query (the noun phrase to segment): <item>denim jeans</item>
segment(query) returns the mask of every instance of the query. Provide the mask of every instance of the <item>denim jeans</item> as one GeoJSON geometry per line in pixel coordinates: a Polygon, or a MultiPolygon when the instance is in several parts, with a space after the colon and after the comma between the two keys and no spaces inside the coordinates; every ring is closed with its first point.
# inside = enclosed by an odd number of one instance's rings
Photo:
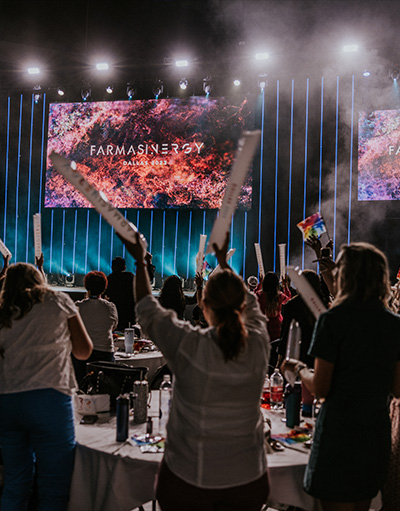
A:
{"type": "Polygon", "coordinates": [[[35,469],[37,478],[39,505],[39,511],[63,511],[67,509],[74,458],[75,440],[72,401],[71,397],[52,389],[42,389],[17,393],[0,395],[0,443],[4,467],[4,487],[0,504],[0,511],[26,511],[35,469]]]}

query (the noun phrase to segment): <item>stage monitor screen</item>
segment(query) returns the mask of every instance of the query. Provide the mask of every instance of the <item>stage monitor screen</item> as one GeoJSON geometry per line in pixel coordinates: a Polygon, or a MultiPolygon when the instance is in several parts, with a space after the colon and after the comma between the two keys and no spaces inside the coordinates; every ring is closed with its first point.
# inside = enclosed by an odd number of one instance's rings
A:
{"type": "Polygon", "coordinates": [[[400,200],[400,110],[377,110],[360,112],[359,117],[358,174],[358,201],[400,200]]]}
{"type": "MultiPolygon", "coordinates": [[[[157,208],[220,209],[240,135],[245,130],[254,129],[254,111],[246,98],[235,104],[224,98],[207,98],[193,97],[189,99],[170,99],[75,103],[52,103],[49,107],[48,154],[54,151],[76,162],[78,171],[97,189],[103,191],[111,203],[118,208],[157,208]]],[[[55,170],[48,158],[46,178],[44,206],[50,208],[90,208],[89,202],[55,170]]],[[[252,180],[250,171],[239,200],[239,208],[250,209],[252,200],[252,180]]]]}

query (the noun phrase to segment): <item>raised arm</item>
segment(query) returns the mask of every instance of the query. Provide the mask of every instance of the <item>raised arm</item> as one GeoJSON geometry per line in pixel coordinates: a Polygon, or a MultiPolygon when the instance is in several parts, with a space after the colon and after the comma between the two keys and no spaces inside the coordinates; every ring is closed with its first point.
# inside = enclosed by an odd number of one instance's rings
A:
{"type": "Polygon", "coordinates": [[[79,360],[85,360],[91,355],[93,348],[93,344],[82,321],[81,316],[78,314],[68,319],[68,326],[70,334],[72,345],[72,354],[79,360]]]}

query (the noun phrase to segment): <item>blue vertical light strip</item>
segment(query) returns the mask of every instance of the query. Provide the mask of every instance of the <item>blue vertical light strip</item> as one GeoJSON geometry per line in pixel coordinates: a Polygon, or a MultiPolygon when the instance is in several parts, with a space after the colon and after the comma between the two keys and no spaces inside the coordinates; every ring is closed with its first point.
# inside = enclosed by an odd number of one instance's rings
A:
{"type": "Polygon", "coordinates": [[[109,264],[110,268],[112,267],[113,253],[114,235],[114,229],[115,228],[111,227],[110,234],[110,255],[109,264]]]}
{"type": "Polygon", "coordinates": [[[292,79],[291,102],[291,110],[290,133],[290,151],[289,174],[289,186],[288,209],[288,219],[287,242],[287,253],[286,260],[288,266],[290,263],[290,241],[291,219],[291,206],[292,184],[292,176],[293,154],[293,127],[294,105],[294,79],[292,79]]]}
{"type": "Polygon", "coordinates": [[[137,211],[136,226],[138,230],[139,232],[140,230],[140,212],[138,209],[137,211]]]}
{"type": "Polygon", "coordinates": [[[65,209],[63,210],[62,219],[62,231],[61,250],[61,264],[60,271],[61,273],[65,273],[64,268],[64,256],[65,236],[65,209]]]}
{"type": "Polygon", "coordinates": [[[186,278],[189,279],[190,271],[190,259],[191,239],[192,219],[192,211],[190,211],[189,214],[189,222],[188,239],[188,243],[187,262],[187,269],[186,278]]]}
{"type": "Polygon", "coordinates": [[[102,227],[102,219],[101,215],[99,215],[99,219],[98,238],[98,266],[97,270],[100,271],[101,259],[101,245],[102,227]]]}
{"type": "Polygon", "coordinates": [[[18,228],[19,206],[19,197],[20,189],[19,191],[20,172],[21,150],[21,143],[22,121],[22,112],[23,100],[23,96],[21,93],[20,100],[20,105],[19,124],[18,143],[17,166],[16,186],[15,213],[15,234],[14,255],[13,253],[14,260],[18,260],[17,254],[18,242],[18,228]]]}
{"type": "Polygon", "coordinates": [[[42,206],[42,197],[43,175],[44,158],[45,136],[45,124],[46,102],[46,92],[43,95],[43,103],[42,120],[42,124],[41,147],[41,153],[40,168],[39,197],[39,201],[38,210],[41,214],[42,206]]]}
{"type": "Polygon", "coordinates": [[[245,280],[246,268],[246,257],[247,253],[246,251],[247,231],[247,211],[245,211],[244,216],[244,224],[243,243],[243,263],[242,268],[243,268],[242,272],[242,276],[243,280],[245,280]]]}
{"type": "Polygon", "coordinates": [[[163,212],[163,216],[162,235],[162,247],[161,270],[161,278],[165,277],[164,276],[164,261],[165,243],[165,209],[163,212]]]}
{"type": "Polygon", "coordinates": [[[274,199],[274,242],[273,247],[274,251],[273,260],[273,270],[275,273],[276,267],[277,241],[277,216],[278,194],[278,173],[279,151],[279,103],[280,99],[279,94],[280,93],[279,86],[279,80],[277,80],[277,85],[276,108],[276,136],[275,161],[275,177],[274,190],[275,194],[274,199]]]}
{"type": "Polygon", "coordinates": [[[333,257],[335,260],[336,233],[337,197],[337,185],[338,163],[338,146],[339,124],[339,76],[337,76],[337,80],[336,103],[336,125],[335,132],[336,130],[335,137],[335,168],[334,191],[334,217],[333,238],[333,257]]]}
{"type": "Polygon", "coordinates": [[[26,237],[25,241],[26,245],[25,250],[25,262],[28,262],[29,240],[30,228],[29,230],[30,224],[30,209],[31,187],[32,165],[32,155],[33,133],[33,125],[34,107],[35,103],[34,100],[34,96],[32,93],[31,106],[31,111],[30,134],[29,152],[28,173],[28,183],[27,204],[26,227],[26,237]]]}
{"type": "Polygon", "coordinates": [[[319,166],[319,200],[318,204],[319,206],[319,210],[321,213],[322,199],[322,173],[323,151],[323,124],[324,102],[324,79],[322,76],[321,81],[321,104],[320,127],[320,143],[319,166]]]}
{"type": "MultiPolygon", "coordinates": [[[[303,201],[303,219],[307,218],[306,217],[306,208],[307,186],[307,175],[308,145],[308,135],[309,113],[309,78],[307,78],[306,95],[306,109],[305,132],[305,147],[304,170],[304,178],[303,201]]],[[[302,269],[304,269],[304,264],[305,246],[304,239],[303,237],[302,246],[302,269]]]]}
{"type": "Polygon", "coordinates": [[[352,182],[353,160],[353,146],[354,124],[354,103],[355,81],[355,77],[356,76],[352,75],[352,94],[351,117],[351,123],[350,146],[350,159],[349,182],[349,202],[348,225],[348,238],[347,243],[349,244],[351,240],[351,217],[352,195],[352,182]]]}
{"type": "Polygon", "coordinates": [[[202,234],[206,234],[205,231],[206,216],[206,212],[204,209],[203,214],[203,221],[202,234]]]}
{"type": "Polygon", "coordinates": [[[177,253],[178,233],[179,211],[176,211],[176,219],[175,234],[174,253],[174,273],[176,276],[177,272],[177,267],[176,263],[177,253]]]}
{"type": "Polygon", "coordinates": [[[149,244],[149,252],[152,253],[153,234],[153,227],[154,215],[153,210],[151,210],[150,215],[150,232],[149,239],[150,237],[149,244]]]}
{"type": "Polygon", "coordinates": [[[49,269],[49,273],[52,273],[52,265],[53,245],[53,239],[54,219],[54,210],[51,210],[51,214],[50,233],[50,245],[49,262],[50,260],[49,269]]]}
{"type": "Polygon", "coordinates": [[[7,216],[8,194],[8,185],[9,163],[9,151],[10,129],[10,119],[11,99],[12,98],[8,97],[7,106],[7,125],[6,146],[6,150],[5,173],[5,179],[4,202],[4,214],[3,235],[3,239],[6,244],[6,234],[7,216]]]}
{"type": "Polygon", "coordinates": [[[258,224],[258,242],[260,245],[261,239],[262,215],[262,199],[263,177],[263,165],[264,143],[264,133],[265,111],[265,89],[261,89],[261,133],[260,156],[259,183],[259,201],[258,224]]]}
{"type": "Polygon", "coordinates": [[[72,269],[72,273],[75,273],[76,259],[76,248],[77,228],[77,211],[75,208],[74,219],[74,223],[73,242],[73,250],[72,269]]]}
{"type": "MultiPolygon", "coordinates": [[[[232,214],[231,220],[230,237],[230,249],[233,248],[234,229],[234,214],[232,214]]],[[[231,265],[233,268],[233,255],[230,260],[231,261],[231,265]]]]}
{"type": "Polygon", "coordinates": [[[84,272],[86,275],[87,271],[88,261],[89,239],[89,215],[90,211],[91,210],[87,209],[86,229],[86,235],[85,254],[85,263],[84,272]]]}
{"type": "MultiPolygon", "coordinates": [[[[125,258],[125,244],[123,244],[122,249],[122,257],[125,258]]],[[[125,208],[124,214],[124,218],[127,219],[127,211],[125,208]]]]}

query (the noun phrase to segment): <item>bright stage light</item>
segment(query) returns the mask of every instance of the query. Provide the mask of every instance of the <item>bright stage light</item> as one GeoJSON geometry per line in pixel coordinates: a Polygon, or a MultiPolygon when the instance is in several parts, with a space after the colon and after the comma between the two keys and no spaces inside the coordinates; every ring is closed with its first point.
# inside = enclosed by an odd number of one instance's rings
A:
{"type": "Polygon", "coordinates": [[[31,67],[27,69],[28,74],[33,75],[41,74],[40,73],[40,69],[37,67],[31,67]]]}
{"type": "Polygon", "coordinates": [[[181,79],[179,83],[179,86],[181,90],[186,90],[188,85],[188,80],[186,79],[181,79]]]}
{"type": "Polygon", "coordinates": [[[105,88],[107,89],[105,89],[108,94],[112,94],[114,91],[114,89],[112,85],[109,85],[105,88]]]}
{"type": "Polygon", "coordinates": [[[175,63],[176,67],[188,67],[189,63],[188,60],[176,60],[175,63]]]}
{"type": "Polygon", "coordinates": [[[129,83],[128,82],[126,91],[128,98],[130,100],[136,95],[137,91],[136,87],[133,84],[129,83]]]}
{"type": "Polygon", "coordinates": [[[359,51],[358,50],[358,45],[356,44],[350,44],[352,45],[347,45],[343,46],[343,52],[347,53],[351,53],[359,51]]]}
{"type": "Polygon", "coordinates": [[[267,76],[269,76],[265,73],[261,73],[258,77],[258,85],[261,91],[263,91],[266,87],[268,85],[267,76]]]}
{"type": "Polygon", "coordinates": [[[65,92],[66,91],[62,88],[60,86],[57,90],[58,95],[60,96],[64,96],[65,92]]]}
{"type": "Polygon", "coordinates": [[[87,88],[83,88],[81,91],[81,97],[83,101],[87,101],[87,99],[89,99],[91,95],[91,90],[88,86],[87,88]]]}
{"type": "Polygon", "coordinates": [[[258,60],[268,60],[269,58],[269,53],[265,52],[255,53],[255,59],[258,60]]]}
{"type": "Polygon", "coordinates": [[[109,68],[109,64],[104,62],[101,62],[96,64],[96,69],[100,71],[108,70],[109,68]]]}
{"type": "Polygon", "coordinates": [[[158,99],[159,97],[163,92],[164,86],[162,81],[157,79],[153,86],[153,94],[155,97],[155,99],[158,99]]]}
{"type": "Polygon", "coordinates": [[[363,77],[369,77],[371,74],[372,73],[368,70],[364,70],[363,73],[363,77]]]}
{"type": "Polygon", "coordinates": [[[239,79],[235,79],[233,82],[233,84],[234,86],[239,87],[241,85],[241,81],[239,79]]]}
{"type": "Polygon", "coordinates": [[[207,77],[203,79],[203,90],[207,97],[208,97],[211,91],[212,91],[213,85],[212,81],[210,77],[207,77]]]}

